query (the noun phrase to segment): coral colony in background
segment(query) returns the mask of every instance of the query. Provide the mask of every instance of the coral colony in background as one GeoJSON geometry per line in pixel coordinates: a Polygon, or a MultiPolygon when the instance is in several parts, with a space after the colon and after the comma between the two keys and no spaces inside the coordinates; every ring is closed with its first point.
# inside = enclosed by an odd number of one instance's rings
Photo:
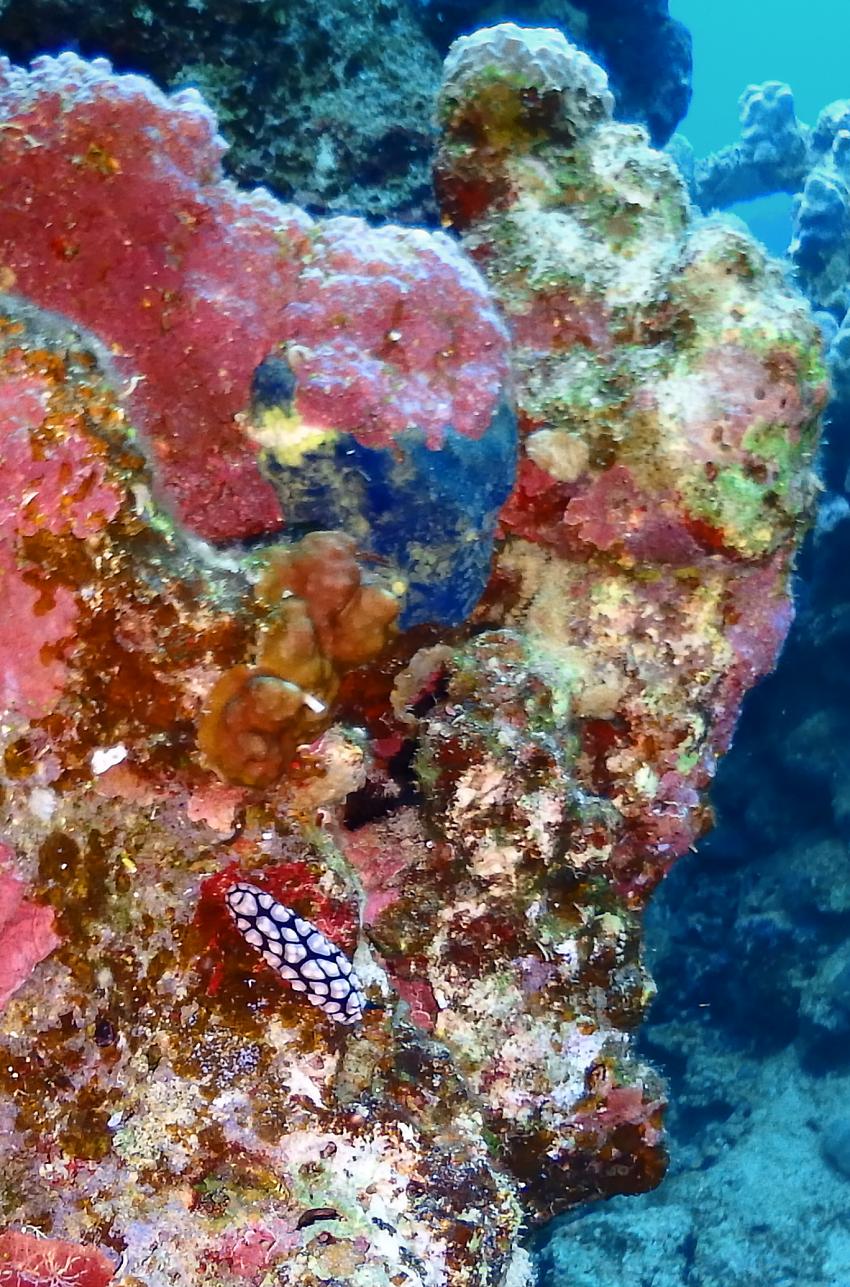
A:
{"type": "MultiPolygon", "coordinates": [[[[838,100],[824,107],[812,129],[797,119],[791,87],[778,81],[749,86],[739,98],[741,133],[740,141],[698,161],[685,137],[676,134],[670,145],[688,180],[693,200],[704,211],[723,209],[738,201],[746,201],[780,192],[793,194],[792,237],[788,252],[796,282],[809,300],[825,335],[834,396],[833,415],[845,414],[850,408],[850,174],[850,100],[838,100]]],[[[846,467],[846,452],[841,454],[846,467]]]]}
{"type": "Polygon", "coordinates": [[[641,958],[641,912],[658,881],[708,824],[704,793],[750,684],[772,666],[790,620],[789,567],[812,506],[811,462],[825,390],[817,326],[777,269],[741,230],[695,219],[678,171],[637,126],[616,124],[604,72],[556,32],[503,25],[458,41],[448,55],[439,106],[436,190],[451,236],[309,216],[223,180],[216,123],[196,93],[165,97],[148,82],[69,55],[0,70],[0,355],[3,785],[0,873],[0,1284],[354,1284],[360,1287],[523,1286],[533,1272],[519,1236],[530,1224],[589,1198],[650,1188],[664,1173],[662,1082],[632,1051],[653,988],[641,958]]]}

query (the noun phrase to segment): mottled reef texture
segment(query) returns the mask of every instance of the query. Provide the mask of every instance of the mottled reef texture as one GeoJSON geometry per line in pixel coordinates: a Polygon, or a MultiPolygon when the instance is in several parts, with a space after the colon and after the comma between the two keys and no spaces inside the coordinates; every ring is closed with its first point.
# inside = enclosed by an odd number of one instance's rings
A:
{"type": "Polygon", "coordinates": [[[433,112],[442,55],[456,34],[503,17],[558,25],[608,66],[621,115],[647,123],[656,143],[665,143],[688,108],[691,69],[690,40],[686,29],[667,15],[667,0],[527,0],[510,6],[413,0],[337,0],[331,5],[312,0],[159,0],[153,4],[123,0],[0,0],[0,50],[17,62],[70,48],[89,57],[107,55],[121,71],[143,71],[165,87],[197,86],[214,107],[231,148],[228,168],[241,181],[266,184],[279,194],[311,209],[436,222],[429,172],[434,140],[433,112]]]}
{"type": "Polygon", "coordinates": [[[590,1198],[649,1188],[663,1176],[663,1084],[633,1050],[652,987],[641,953],[641,914],[653,888],[709,821],[703,793],[731,737],[743,692],[773,664],[789,622],[788,570],[814,495],[810,468],[825,391],[817,328],[778,270],[744,234],[719,223],[695,223],[678,172],[636,126],[616,124],[604,72],[557,33],[505,25],[456,43],[445,64],[436,175],[441,208],[469,257],[449,237],[309,216],[222,180],[215,122],[196,94],[167,98],[146,82],[67,55],[22,72],[0,66],[0,318],[1,565],[7,605],[0,632],[4,719],[0,936],[8,1001],[0,1021],[0,1281],[139,1287],[354,1283],[356,1287],[521,1287],[530,1280],[521,1228],[590,1198]],[[226,892],[244,880],[294,911],[351,959],[367,996],[363,1022],[348,1029],[285,985],[228,915],[226,892]],[[5,956],[14,925],[31,925],[24,954],[5,956]]]}

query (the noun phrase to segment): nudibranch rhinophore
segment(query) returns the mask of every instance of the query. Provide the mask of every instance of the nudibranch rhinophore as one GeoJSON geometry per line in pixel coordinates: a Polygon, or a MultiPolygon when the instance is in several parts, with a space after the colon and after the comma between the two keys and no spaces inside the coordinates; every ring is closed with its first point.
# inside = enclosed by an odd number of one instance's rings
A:
{"type": "Polygon", "coordinates": [[[261,952],[264,959],[296,991],[305,993],[308,1001],[321,1009],[336,1022],[351,1025],[362,1020],[365,998],[361,982],[346,955],[315,926],[275,900],[272,895],[256,886],[239,882],[225,892],[226,905],[244,939],[261,952]]]}

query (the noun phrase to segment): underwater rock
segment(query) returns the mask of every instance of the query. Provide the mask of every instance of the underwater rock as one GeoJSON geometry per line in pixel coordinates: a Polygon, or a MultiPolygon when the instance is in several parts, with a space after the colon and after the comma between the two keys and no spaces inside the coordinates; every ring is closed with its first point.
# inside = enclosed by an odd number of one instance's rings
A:
{"type": "Polygon", "coordinates": [[[850,949],[843,943],[832,951],[827,953],[821,962],[810,987],[806,989],[801,1006],[802,1032],[801,1048],[808,1063],[820,1069],[845,1068],[850,1060],[850,999],[847,994],[850,983],[850,949]]]}
{"type": "Polygon", "coordinates": [[[441,57],[421,28],[418,0],[335,0],[334,6],[249,0],[195,0],[190,6],[127,4],[122,0],[41,0],[37,6],[11,0],[0,11],[0,48],[16,62],[24,63],[38,54],[72,49],[90,58],[105,54],[120,70],[144,72],[169,90],[195,86],[215,109],[231,148],[230,172],[243,183],[264,185],[310,209],[414,222],[434,213],[427,165],[433,145],[432,104],[439,78],[441,57]]]}
{"type": "Polygon", "coordinates": [[[694,1239],[695,1214],[685,1203],[667,1203],[658,1211],[648,1211],[645,1207],[625,1199],[615,1199],[601,1211],[590,1211],[577,1222],[562,1222],[542,1249],[540,1261],[540,1282],[552,1287],[568,1278],[571,1287],[608,1287],[627,1282],[648,1281],[659,1287],[679,1287],[694,1239]]]}
{"type": "Polygon", "coordinates": [[[558,33],[505,26],[459,42],[447,58],[437,179],[444,210],[493,290],[448,236],[323,222],[221,181],[214,122],[196,96],[172,98],[72,56],[39,62],[30,75],[4,66],[0,237],[10,296],[0,312],[0,450],[8,469],[0,546],[15,607],[15,631],[0,636],[5,670],[1,821],[27,901],[53,915],[58,943],[20,982],[0,1019],[0,1220],[120,1256],[123,1276],[152,1287],[341,1281],[364,1287],[526,1287],[532,1275],[522,1228],[589,1198],[645,1190],[662,1178],[664,1085],[633,1044],[653,990],[641,953],[642,914],[651,890],[709,820],[703,793],[732,734],[743,692],[772,665],[789,620],[788,567],[811,510],[810,465],[824,393],[818,329],[773,264],[739,231],[693,223],[680,179],[639,127],[615,124],[605,74],[558,33]],[[359,1021],[347,1026],[289,986],[266,959],[275,925],[238,926],[228,907],[238,885],[267,894],[298,949],[327,944],[356,974],[359,1021]],[[363,505],[352,516],[330,465],[341,442],[367,475],[363,505]],[[509,334],[521,457],[501,407],[509,334]],[[314,481],[326,508],[304,517],[314,481]]]}

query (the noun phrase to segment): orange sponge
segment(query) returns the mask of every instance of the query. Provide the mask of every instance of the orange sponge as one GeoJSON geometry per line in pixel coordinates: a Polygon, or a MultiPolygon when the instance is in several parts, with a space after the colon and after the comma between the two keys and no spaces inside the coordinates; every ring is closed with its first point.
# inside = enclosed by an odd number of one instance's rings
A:
{"type": "Polygon", "coordinates": [[[309,535],[295,546],[273,551],[255,592],[262,616],[254,664],[240,664],[223,673],[210,694],[199,726],[198,743],[207,760],[230,782],[253,787],[268,786],[283,775],[299,744],[316,738],[330,724],[340,673],[377,658],[395,632],[401,601],[395,592],[365,577],[356,559],[356,542],[341,532],[320,532],[309,535]]]}

